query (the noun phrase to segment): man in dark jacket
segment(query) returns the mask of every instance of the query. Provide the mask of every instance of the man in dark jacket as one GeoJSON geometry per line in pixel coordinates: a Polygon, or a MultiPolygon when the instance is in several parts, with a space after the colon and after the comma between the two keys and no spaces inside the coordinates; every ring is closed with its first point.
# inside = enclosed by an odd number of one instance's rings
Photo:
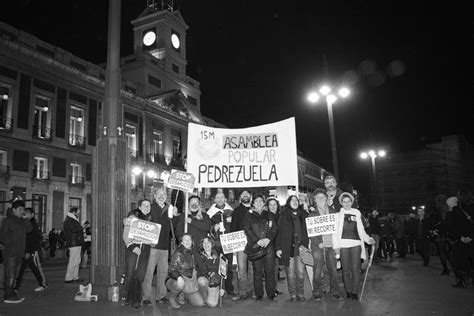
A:
{"type": "Polygon", "coordinates": [[[22,201],[18,200],[12,203],[12,214],[5,219],[2,224],[2,228],[0,231],[0,244],[4,246],[3,257],[5,268],[5,285],[4,303],[19,303],[25,299],[18,296],[18,294],[14,291],[15,281],[17,277],[18,268],[25,253],[26,234],[32,231],[31,222],[23,218],[25,204],[22,201]]]}
{"type": "Polygon", "coordinates": [[[152,282],[155,269],[156,267],[156,279],[155,300],[159,303],[167,303],[167,290],[165,283],[168,273],[168,260],[170,244],[170,236],[171,222],[175,225],[177,224],[178,214],[177,208],[167,203],[167,193],[165,188],[158,188],[154,190],[154,201],[151,206],[151,221],[161,225],[161,229],[158,244],[150,250],[150,255],[143,285],[143,306],[151,305],[152,282]]]}
{"type": "Polygon", "coordinates": [[[344,192],[339,188],[337,186],[337,181],[335,177],[331,175],[329,175],[325,177],[324,182],[325,187],[327,191],[326,192],[328,196],[328,206],[330,206],[334,208],[335,212],[339,212],[342,207],[342,206],[339,201],[339,197],[344,192]]]}
{"type": "Polygon", "coordinates": [[[34,274],[36,279],[38,283],[38,287],[34,290],[37,292],[45,290],[47,287],[46,280],[41,266],[39,252],[42,239],[42,234],[37,224],[34,216],[34,212],[32,208],[25,208],[25,218],[31,222],[32,228],[31,232],[27,233],[26,238],[26,244],[25,257],[23,258],[16,282],[15,288],[18,293],[27,264],[34,274]]]}
{"type": "MultiPolygon", "coordinates": [[[[247,254],[243,251],[236,252],[237,259],[239,295],[234,296],[232,299],[235,301],[242,299],[247,299],[248,297],[253,295],[253,270],[252,265],[248,264],[247,254]]],[[[240,203],[238,207],[233,210],[232,217],[231,228],[231,232],[234,232],[243,230],[243,225],[245,216],[250,210],[252,201],[250,193],[248,190],[243,190],[240,195],[240,203]]]]}
{"type": "Polygon", "coordinates": [[[375,247],[374,254],[374,258],[375,262],[379,257],[381,257],[379,249],[380,241],[380,234],[381,228],[379,219],[379,215],[378,211],[375,209],[369,214],[368,223],[369,221],[369,226],[367,230],[367,233],[374,239],[376,243],[371,246],[375,247]]]}
{"type": "Polygon", "coordinates": [[[208,236],[212,223],[209,217],[206,213],[201,210],[200,201],[200,196],[193,195],[188,199],[188,203],[189,209],[188,216],[185,220],[185,212],[180,214],[178,222],[176,229],[176,236],[180,241],[184,234],[185,226],[185,221],[187,221],[187,233],[191,235],[193,239],[195,247],[194,247],[197,251],[202,240],[202,239],[208,236]]]}
{"type": "Polygon", "coordinates": [[[56,249],[57,249],[58,237],[56,230],[53,227],[48,236],[48,244],[50,254],[50,258],[54,258],[56,249]]]}
{"type": "Polygon", "coordinates": [[[415,252],[415,243],[417,232],[417,223],[416,216],[414,213],[410,213],[409,216],[408,221],[407,219],[406,224],[407,244],[408,251],[412,256],[415,252]]]}
{"type": "Polygon", "coordinates": [[[66,272],[65,279],[65,283],[80,283],[83,281],[79,279],[79,267],[81,260],[81,251],[82,245],[84,241],[83,230],[81,225],[79,221],[79,215],[80,213],[78,207],[72,207],[66,216],[63,226],[64,234],[66,245],[69,251],[69,259],[66,272]]]}
{"type": "Polygon", "coordinates": [[[417,252],[420,253],[423,260],[423,266],[428,266],[430,258],[430,243],[429,238],[430,224],[429,219],[425,216],[425,212],[424,208],[420,206],[417,210],[418,214],[417,224],[416,245],[417,252]]]}

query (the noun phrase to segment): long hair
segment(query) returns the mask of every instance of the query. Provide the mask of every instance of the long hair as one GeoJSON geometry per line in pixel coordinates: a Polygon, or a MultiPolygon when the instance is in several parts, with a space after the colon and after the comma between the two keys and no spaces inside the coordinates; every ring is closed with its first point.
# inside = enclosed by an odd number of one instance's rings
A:
{"type": "Polygon", "coordinates": [[[458,193],[458,205],[463,206],[465,207],[474,203],[474,198],[471,190],[464,188],[465,189],[461,189],[458,193]]]}
{"type": "Polygon", "coordinates": [[[268,211],[270,211],[269,206],[269,202],[273,200],[274,201],[276,202],[277,206],[277,210],[275,214],[275,215],[280,213],[281,209],[281,207],[279,201],[274,197],[270,197],[266,200],[265,205],[268,211]]]}
{"type": "Polygon", "coordinates": [[[205,239],[208,239],[211,243],[211,256],[215,258],[219,257],[218,256],[217,250],[215,248],[215,242],[209,237],[204,237],[200,242],[199,246],[199,250],[201,254],[204,254],[207,258],[207,254],[204,249],[203,244],[205,239]]]}
{"type": "Polygon", "coordinates": [[[299,199],[296,195],[292,195],[288,197],[285,204],[285,208],[290,209],[291,209],[291,203],[290,203],[293,198],[296,198],[298,206],[297,208],[299,208],[300,203],[299,199]]]}

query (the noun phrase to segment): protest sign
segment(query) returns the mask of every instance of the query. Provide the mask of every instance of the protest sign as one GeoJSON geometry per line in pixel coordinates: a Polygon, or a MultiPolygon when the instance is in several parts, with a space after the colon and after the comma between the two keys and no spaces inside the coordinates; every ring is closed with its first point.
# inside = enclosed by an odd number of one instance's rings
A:
{"type": "Polygon", "coordinates": [[[160,234],[161,229],[161,225],[156,223],[151,222],[137,219],[138,218],[132,218],[131,220],[129,232],[128,237],[129,238],[146,243],[157,244],[160,234]]]}
{"type": "Polygon", "coordinates": [[[188,127],[187,170],[196,177],[196,187],[228,188],[298,185],[298,178],[296,145],[295,122],[294,117],[289,119],[274,123],[254,127],[239,129],[230,129],[216,128],[190,123],[188,127]]]}
{"type": "Polygon", "coordinates": [[[247,245],[247,238],[244,231],[242,230],[230,233],[220,235],[220,239],[224,254],[226,254],[234,252],[242,251],[244,250],[246,245],[247,245]]]}
{"type": "Polygon", "coordinates": [[[324,215],[312,217],[307,217],[306,222],[308,237],[311,237],[336,233],[337,226],[336,223],[336,214],[327,214],[329,215],[324,215]]]}
{"type": "Polygon", "coordinates": [[[167,186],[172,189],[180,190],[186,192],[192,192],[194,188],[195,178],[193,174],[178,170],[173,169],[171,172],[170,177],[169,177],[167,186]]]}

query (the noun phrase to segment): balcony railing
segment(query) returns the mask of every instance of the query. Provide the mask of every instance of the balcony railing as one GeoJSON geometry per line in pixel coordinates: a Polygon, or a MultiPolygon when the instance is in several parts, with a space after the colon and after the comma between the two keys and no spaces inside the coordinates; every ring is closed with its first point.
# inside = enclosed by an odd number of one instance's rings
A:
{"type": "Polygon", "coordinates": [[[73,134],[70,134],[69,137],[69,145],[76,148],[85,148],[85,142],[86,138],[85,137],[73,134]]]}
{"type": "Polygon", "coordinates": [[[9,131],[13,130],[12,129],[12,119],[8,117],[2,116],[0,116],[0,130],[9,131]]]}
{"type": "Polygon", "coordinates": [[[37,169],[33,169],[32,179],[45,180],[50,180],[50,172],[42,170],[37,169]]]}
{"type": "Polygon", "coordinates": [[[69,178],[69,184],[74,185],[83,186],[84,184],[84,177],[80,176],[74,176],[70,175],[69,178]]]}
{"type": "Polygon", "coordinates": [[[10,173],[10,167],[6,165],[0,165],[0,177],[9,177],[10,173]]]}
{"type": "Polygon", "coordinates": [[[41,139],[50,141],[52,138],[52,136],[53,130],[49,128],[41,126],[35,125],[33,127],[33,137],[41,139]]]}

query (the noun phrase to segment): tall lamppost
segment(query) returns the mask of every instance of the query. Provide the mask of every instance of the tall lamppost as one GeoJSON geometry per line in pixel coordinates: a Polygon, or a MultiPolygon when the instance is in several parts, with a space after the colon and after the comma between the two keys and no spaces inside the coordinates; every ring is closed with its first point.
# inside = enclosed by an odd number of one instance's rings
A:
{"type": "MultiPolygon", "coordinates": [[[[338,181],[339,179],[338,165],[337,158],[337,153],[336,140],[334,126],[333,110],[332,107],[334,103],[339,99],[335,94],[331,93],[332,90],[330,86],[324,85],[317,91],[310,91],[307,96],[307,100],[311,103],[315,104],[320,100],[321,96],[325,98],[326,103],[328,111],[330,134],[331,143],[332,161],[334,175],[338,181]]],[[[340,87],[337,94],[342,98],[346,98],[350,94],[350,90],[345,87],[340,87]]]]}
{"type": "Polygon", "coordinates": [[[370,157],[371,161],[371,171],[372,175],[371,180],[371,195],[372,205],[376,208],[378,208],[377,190],[376,183],[376,174],[375,159],[379,157],[385,157],[386,155],[386,151],[384,150],[379,150],[377,151],[372,149],[365,152],[361,152],[360,157],[365,160],[370,157]]]}

